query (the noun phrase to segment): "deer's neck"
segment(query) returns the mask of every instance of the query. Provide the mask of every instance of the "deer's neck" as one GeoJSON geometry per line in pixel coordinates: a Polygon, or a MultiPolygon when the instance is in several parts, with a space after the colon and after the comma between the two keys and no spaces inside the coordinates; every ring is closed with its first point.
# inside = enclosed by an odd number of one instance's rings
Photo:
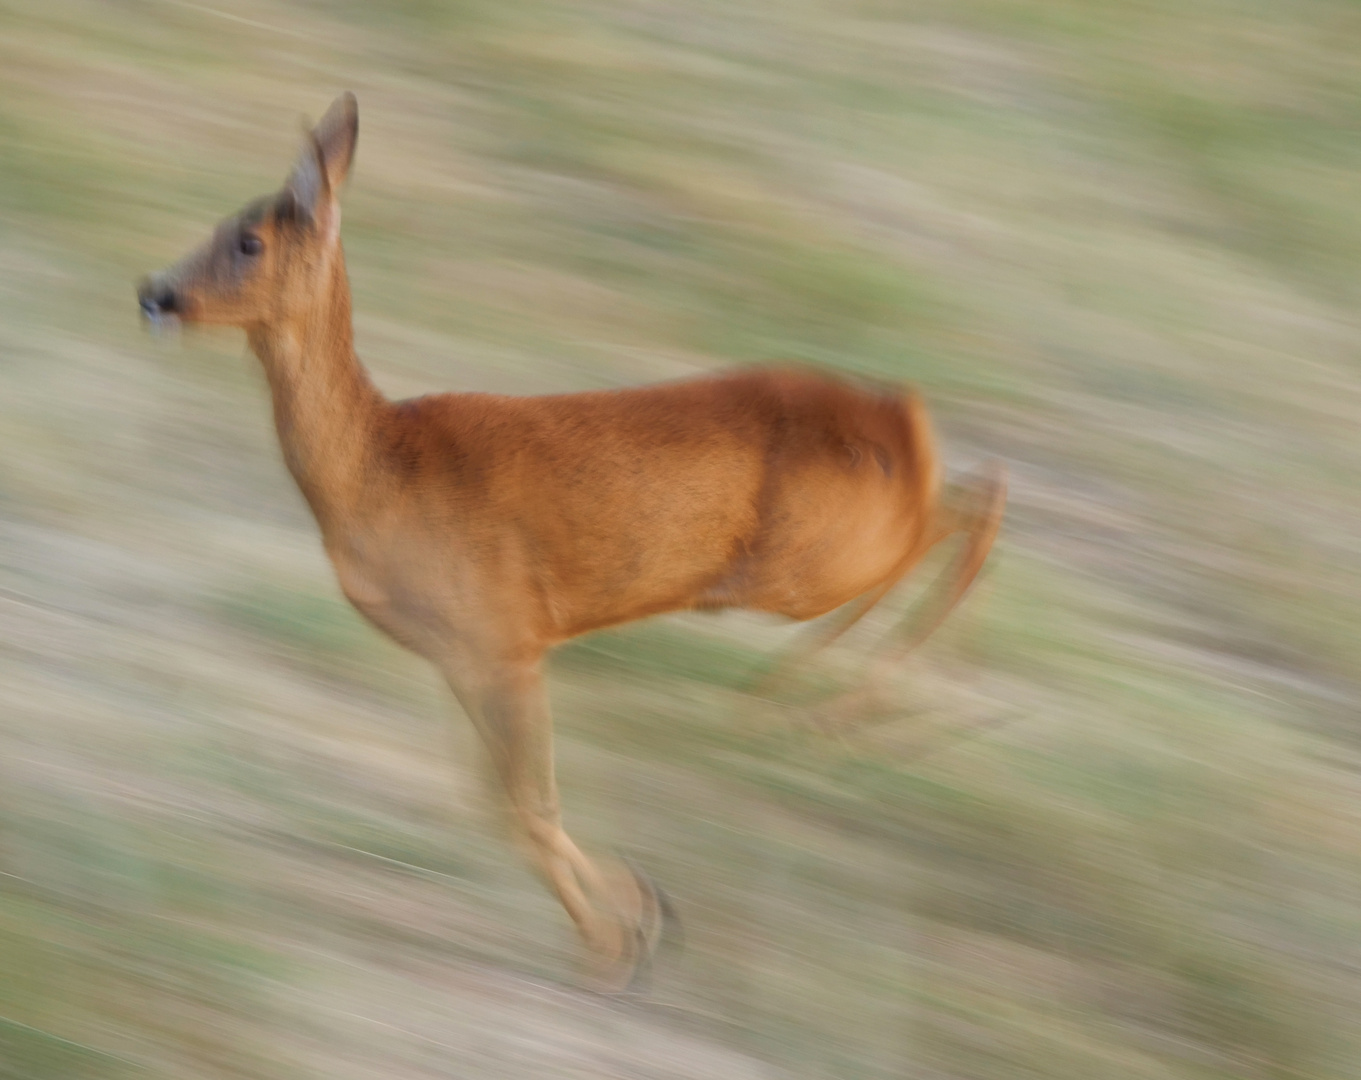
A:
{"type": "Polygon", "coordinates": [[[276,428],[287,465],[325,531],[340,525],[359,508],[375,465],[375,434],[387,402],[372,383],[354,351],[350,291],[342,254],[337,251],[325,284],[304,316],[280,324],[253,328],[248,334],[250,345],[263,364],[272,392],[276,428]]]}

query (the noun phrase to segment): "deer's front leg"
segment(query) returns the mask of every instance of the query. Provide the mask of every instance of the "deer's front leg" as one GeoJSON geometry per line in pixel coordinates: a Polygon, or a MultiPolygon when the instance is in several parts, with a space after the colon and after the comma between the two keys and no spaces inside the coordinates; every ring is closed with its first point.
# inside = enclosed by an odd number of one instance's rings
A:
{"type": "Polygon", "coordinates": [[[508,797],[513,818],[526,840],[532,858],[576,926],[595,959],[596,979],[603,989],[618,990],[627,987],[656,942],[661,915],[654,891],[621,865],[604,867],[585,856],[563,828],[554,769],[552,724],[540,663],[506,662],[490,666],[482,665],[475,679],[457,670],[448,671],[450,683],[483,738],[508,797]]]}

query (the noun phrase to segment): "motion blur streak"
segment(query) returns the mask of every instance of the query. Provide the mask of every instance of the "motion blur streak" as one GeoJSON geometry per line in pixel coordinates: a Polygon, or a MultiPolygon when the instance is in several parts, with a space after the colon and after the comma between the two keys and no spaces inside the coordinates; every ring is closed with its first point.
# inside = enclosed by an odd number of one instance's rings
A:
{"type": "Polygon", "coordinates": [[[0,1075],[30,1078],[313,1077],[1343,1078],[1361,1074],[1361,807],[1358,696],[1361,214],[1355,139],[1361,107],[1361,12],[1339,0],[1284,5],[1052,2],[567,2],[89,3],[0,3],[0,1075]],[[583,846],[625,849],[673,892],[689,935],[642,1000],[609,1004],[575,989],[576,944],[554,901],[505,850],[496,815],[484,812],[476,744],[432,674],[374,633],[344,604],[272,438],[264,380],[236,330],[146,338],[130,306],[130,282],[196,243],[205,224],[277,182],[298,146],[288,109],[318,114],[346,86],[364,102],[364,143],[344,211],[360,353],[391,398],[450,388],[530,393],[624,386],[773,357],[921,386],[952,468],[999,456],[1012,465],[1008,520],[978,594],[877,693],[877,725],[840,730],[821,706],[851,687],[902,607],[871,614],[773,703],[745,693],[790,631],[752,615],[670,617],[589,637],[558,651],[550,667],[564,800],[583,846]]]}

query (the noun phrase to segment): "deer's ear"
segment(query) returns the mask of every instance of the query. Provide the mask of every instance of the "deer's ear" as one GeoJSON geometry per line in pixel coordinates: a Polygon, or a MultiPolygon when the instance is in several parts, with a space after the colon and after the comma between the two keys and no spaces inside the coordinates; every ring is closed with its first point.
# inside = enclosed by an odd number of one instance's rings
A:
{"type": "Polygon", "coordinates": [[[283,201],[292,205],[292,215],[296,220],[313,226],[326,235],[338,234],[339,222],[339,208],[334,196],[325,165],[324,152],[314,134],[309,133],[301,153],[286,183],[283,201]]]}
{"type": "Polygon", "coordinates": [[[321,156],[329,186],[334,191],[338,191],[348,174],[353,158],[357,141],[358,123],[357,101],[353,93],[347,91],[335,100],[313,130],[312,134],[321,150],[321,156]]]}

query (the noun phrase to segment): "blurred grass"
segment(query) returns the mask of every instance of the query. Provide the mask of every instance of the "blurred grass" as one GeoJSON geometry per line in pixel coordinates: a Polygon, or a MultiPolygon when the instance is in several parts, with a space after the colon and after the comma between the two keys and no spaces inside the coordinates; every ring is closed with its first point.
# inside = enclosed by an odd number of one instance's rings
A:
{"type": "Polygon", "coordinates": [[[1361,13],[1348,3],[819,2],[192,3],[0,2],[0,1075],[24,1077],[604,1075],[1046,1078],[1361,1076],[1361,848],[1356,669],[1361,608],[1357,282],[1361,13]],[[746,617],[660,619],[569,644],[552,665],[567,820],[590,847],[632,849],[678,897],[691,945],[657,974],[657,1001],[600,1015],[586,999],[534,989],[570,978],[574,949],[561,916],[478,809],[470,740],[432,674],[379,639],[338,598],[306,514],[278,462],[261,378],[235,335],[141,336],[130,284],[286,174],[303,111],[316,116],[341,87],[359,93],[362,137],[344,221],[362,353],[393,394],[453,388],[534,392],[629,383],[775,355],[921,384],[955,463],[1000,454],[1013,464],[1012,512],[985,585],[895,681],[885,723],[831,739],[806,722],[829,689],[855,683],[884,614],[816,664],[778,705],[742,691],[788,633],[746,617]]]}

